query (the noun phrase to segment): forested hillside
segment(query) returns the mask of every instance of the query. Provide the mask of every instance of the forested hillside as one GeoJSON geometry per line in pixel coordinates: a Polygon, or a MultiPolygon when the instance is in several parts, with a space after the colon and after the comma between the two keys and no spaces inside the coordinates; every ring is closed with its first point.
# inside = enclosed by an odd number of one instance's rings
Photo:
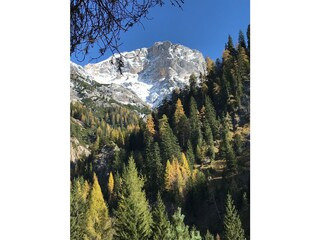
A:
{"type": "Polygon", "coordinates": [[[153,239],[214,239],[239,240],[250,239],[250,52],[250,25],[245,36],[241,30],[236,42],[229,36],[221,59],[212,60],[206,57],[207,74],[191,74],[188,86],[183,89],[176,89],[170,98],[165,100],[158,108],[149,111],[128,105],[113,104],[101,105],[91,100],[71,102],[71,183],[71,209],[70,213],[71,239],[126,239],[130,240],[153,239]]]}

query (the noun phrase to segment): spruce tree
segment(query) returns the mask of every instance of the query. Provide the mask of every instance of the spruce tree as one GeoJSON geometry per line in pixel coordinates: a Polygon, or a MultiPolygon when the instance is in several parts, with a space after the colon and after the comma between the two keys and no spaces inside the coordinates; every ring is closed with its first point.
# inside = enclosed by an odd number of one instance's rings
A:
{"type": "Polygon", "coordinates": [[[162,156],[163,162],[167,161],[169,159],[173,156],[180,158],[180,149],[176,136],[174,135],[172,130],[169,124],[168,119],[166,115],[163,115],[161,119],[159,121],[159,129],[160,147],[162,152],[162,156]]]}
{"type": "Polygon", "coordinates": [[[244,230],[243,230],[239,215],[234,205],[232,198],[230,194],[227,195],[226,206],[226,210],[224,218],[224,239],[227,240],[245,240],[244,230]]]}
{"type": "Polygon", "coordinates": [[[81,179],[74,180],[71,186],[70,201],[70,239],[73,240],[83,239],[85,235],[86,223],[87,202],[88,200],[87,198],[90,190],[87,181],[84,182],[82,177],[81,179]]]}
{"type": "Polygon", "coordinates": [[[208,229],[204,238],[204,240],[214,240],[214,237],[209,231],[208,229]]]}
{"type": "Polygon", "coordinates": [[[157,192],[158,191],[162,192],[164,189],[164,178],[163,180],[164,172],[164,166],[163,166],[161,157],[160,152],[159,144],[156,142],[152,145],[152,158],[150,162],[150,167],[148,172],[147,173],[147,180],[146,185],[147,193],[149,194],[148,197],[151,197],[152,200],[156,200],[156,196],[157,192]]]}
{"type": "Polygon", "coordinates": [[[250,25],[249,23],[247,30],[247,34],[246,32],[247,36],[247,50],[249,58],[250,58],[250,25]]]}
{"type": "Polygon", "coordinates": [[[207,152],[206,156],[210,158],[210,160],[214,160],[215,158],[214,143],[211,129],[209,123],[207,119],[206,118],[203,125],[204,133],[204,138],[207,145],[207,152]]]}
{"type": "Polygon", "coordinates": [[[244,47],[242,48],[246,49],[246,45],[244,35],[242,31],[240,29],[238,37],[238,42],[239,46],[244,47]]]}
{"type": "Polygon", "coordinates": [[[193,226],[191,230],[190,231],[190,240],[202,240],[202,238],[199,231],[196,230],[194,226],[193,226]]]}
{"type": "Polygon", "coordinates": [[[219,124],[217,120],[215,108],[214,107],[211,99],[209,96],[205,96],[205,116],[211,128],[211,130],[213,134],[214,139],[218,139],[219,137],[219,124]]]}
{"type": "Polygon", "coordinates": [[[225,124],[222,134],[222,145],[221,149],[227,162],[227,169],[230,175],[231,174],[236,173],[238,169],[236,158],[233,148],[230,141],[230,135],[228,127],[225,124]]]}
{"type": "Polygon", "coordinates": [[[117,209],[115,213],[115,239],[128,240],[140,240],[149,239],[151,235],[152,216],[150,212],[148,202],[145,193],[143,189],[144,181],[141,177],[139,177],[138,173],[134,159],[130,156],[127,167],[125,167],[122,179],[121,194],[119,203],[117,209]]]}
{"type": "Polygon", "coordinates": [[[189,117],[191,132],[191,141],[193,146],[196,147],[201,147],[202,139],[201,125],[199,117],[199,113],[197,107],[196,101],[195,101],[194,97],[191,97],[190,102],[190,117],[189,117]]]}
{"type": "Polygon", "coordinates": [[[237,55],[236,54],[236,51],[234,47],[233,41],[231,36],[229,34],[228,39],[227,47],[226,49],[231,52],[229,53],[233,56],[237,55]]]}
{"type": "Polygon", "coordinates": [[[93,183],[92,188],[89,199],[89,208],[87,212],[86,221],[87,225],[86,226],[86,237],[89,239],[95,239],[99,240],[106,239],[111,239],[112,235],[111,223],[108,212],[108,209],[104,200],[98,180],[95,172],[93,178],[93,183]]]}
{"type": "Polygon", "coordinates": [[[176,104],[176,109],[174,113],[173,121],[174,127],[174,131],[176,134],[176,135],[178,138],[180,145],[183,149],[186,149],[187,147],[187,141],[189,140],[190,134],[190,127],[189,122],[185,114],[183,106],[181,102],[180,98],[178,98],[176,104]]]}
{"type": "Polygon", "coordinates": [[[187,150],[186,155],[187,159],[189,162],[190,169],[194,169],[193,168],[195,161],[195,157],[192,145],[190,140],[188,140],[187,146],[187,150]]]}
{"type": "Polygon", "coordinates": [[[190,234],[190,240],[202,240],[202,238],[199,231],[191,229],[190,234]]]}
{"type": "Polygon", "coordinates": [[[172,228],[173,235],[175,240],[188,240],[190,239],[189,230],[188,230],[189,228],[186,224],[185,226],[184,220],[185,216],[181,213],[181,208],[178,208],[175,212],[172,217],[172,224],[173,230],[172,228]]]}
{"type": "Polygon", "coordinates": [[[157,204],[153,211],[152,237],[152,239],[157,240],[166,240],[173,239],[172,236],[171,229],[171,225],[168,218],[166,211],[165,206],[161,198],[160,192],[158,192],[157,197],[157,204]]]}
{"type": "Polygon", "coordinates": [[[191,94],[194,96],[198,95],[197,94],[197,79],[195,75],[194,74],[193,72],[190,76],[189,81],[189,85],[191,94]]]}

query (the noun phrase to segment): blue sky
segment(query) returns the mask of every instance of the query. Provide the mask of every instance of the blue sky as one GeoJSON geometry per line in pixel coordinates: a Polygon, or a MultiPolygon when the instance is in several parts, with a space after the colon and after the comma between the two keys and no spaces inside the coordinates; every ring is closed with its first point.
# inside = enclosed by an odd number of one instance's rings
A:
{"type": "MultiPolygon", "coordinates": [[[[120,51],[131,51],[139,48],[152,46],[154,42],[167,40],[172,42],[181,44],[191,48],[196,49],[202,52],[204,56],[208,56],[214,60],[221,56],[223,50],[229,34],[233,37],[234,44],[237,40],[240,28],[245,34],[250,20],[250,0],[186,0],[182,10],[167,3],[162,7],[156,7],[150,10],[149,15],[150,20],[142,19],[143,26],[140,24],[136,25],[127,32],[121,35],[122,46],[120,47],[120,51]]],[[[88,57],[82,62],[78,62],[74,56],[71,56],[71,60],[81,65],[87,64],[91,57],[88,57]]],[[[99,62],[109,57],[112,54],[108,51],[104,56],[92,62],[99,62]]]]}

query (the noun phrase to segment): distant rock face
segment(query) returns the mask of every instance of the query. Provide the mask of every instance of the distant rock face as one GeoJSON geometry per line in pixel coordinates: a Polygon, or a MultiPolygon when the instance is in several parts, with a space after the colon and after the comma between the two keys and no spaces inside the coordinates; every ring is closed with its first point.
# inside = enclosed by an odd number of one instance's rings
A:
{"type": "Polygon", "coordinates": [[[89,74],[88,74],[84,68],[71,62],[70,65],[70,101],[82,101],[85,99],[90,99],[100,106],[106,107],[110,107],[112,105],[117,105],[117,103],[124,104],[130,104],[142,108],[149,106],[144,102],[132,91],[120,85],[112,83],[108,84],[100,84],[94,80],[94,78],[89,74]]]}
{"type": "MultiPolygon", "coordinates": [[[[107,84],[111,87],[121,89],[122,93],[118,95],[127,100],[120,100],[123,103],[135,104],[132,102],[145,103],[152,107],[157,107],[166,97],[170,95],[175,88],[182,88],[189,84],[189,78],[192,73],[197,75],[206,73],[206,64],[203,55],[198,51],[176,44],[169,42],[158,42],[149,48],[143,48],[130,52],[125,52],[111,57],[99,63],[86,65],[84,69],[78,68],[78,73],[84,76],[85,81],[89,83],[93,80],[101,84],[107,84]],[[124,64],[121,75],[118,69],[117,58],[121,58],[124,64]],[[127,90],[131,96],[127,99],[123,95],[123,89],[127,90]],[[128,101],[133,98],[135,101],[128,101]]],[[[113,93],[115,94],[116,89],[113,93]]]]}
{"type": "Polygon", "coordinates": [[[73,137],[71,138],[70,139],[70,159],[73,163],[74,162],[84,157],[88,157],[90,154],[91,153],[89,149],[87,148],[90,146],[84,146],[79,143],[78,139],[77,139],[73,137]]]}

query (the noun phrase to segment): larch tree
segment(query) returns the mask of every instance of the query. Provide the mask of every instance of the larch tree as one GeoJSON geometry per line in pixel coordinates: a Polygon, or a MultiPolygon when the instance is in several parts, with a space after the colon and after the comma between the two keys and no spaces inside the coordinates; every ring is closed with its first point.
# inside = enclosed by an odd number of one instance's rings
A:
{"type": "Polygon", "coordinates": [[[240,217],[234,205],[232,198],[230,194],[227,195],[226,206],[226,210],[224,218],[224,239],[227,240],[245,240],[244,230],[243,230],[241,222],[240,217]]]}
{"type": "Polygon", "coordinates": [[[174,113],[174,124],[177,125],[178,125],[179,122],[182,116],[185,116],[185,114],[183,106],[181,101],[180,98],[178,98],[175,106],[176,108],[175,112],[174,113]]]}
{"type": "Polygon", "coordinates": [[[146,131],[149,135],[154,136],[155,132],[155,126],[154,121],[151,114],[150,113],[147,117],[146,122],[146,131]]]}
{"type": "Polygon", "coordinates": [[[108,192],[110,196],[110,198],[113,194],[114,188],[114,179],[113,174],[114,173],[110,172],[108,182],[108,187],[107,185],[108,189],[108,192]]]}
{"type": "Polygon", "coordinates": [[[165,173],[164,179],[165,177],[165,189],[168,191],[170,191],[172,188],[174,180],[174,172],[172,166],[169,159],[168,161],[167,159],[165,173]]]}
{"type": "Polygon", "coordinates": [[[99,240],[106,239],[110,239],[112,236],[111,221],[109,217],[108,209],[104,200],[98,180],[96,175],[94,172],[93,179],[93,183],[91,192],[89,198],[89,204],[86,219],[86,237],[89,239],[95,239],[99,240]]]}
{"type": "Polygon", "coordinates": [[[142,240],[149,239],[152,233],[151,229],[152,221],[152,216],[150,211],[148,202],[146,198],[146,195],[143,189],[144,183],[143,178],[139,176],[134,159],[130,157],[127,165],[124,170],[122,180],[122,184],[120,192],[120,198],[117,209],[115,213],[115,222],[114,226],[115,230],[115,234],[114,238],[124,240],[142,240]]]}

